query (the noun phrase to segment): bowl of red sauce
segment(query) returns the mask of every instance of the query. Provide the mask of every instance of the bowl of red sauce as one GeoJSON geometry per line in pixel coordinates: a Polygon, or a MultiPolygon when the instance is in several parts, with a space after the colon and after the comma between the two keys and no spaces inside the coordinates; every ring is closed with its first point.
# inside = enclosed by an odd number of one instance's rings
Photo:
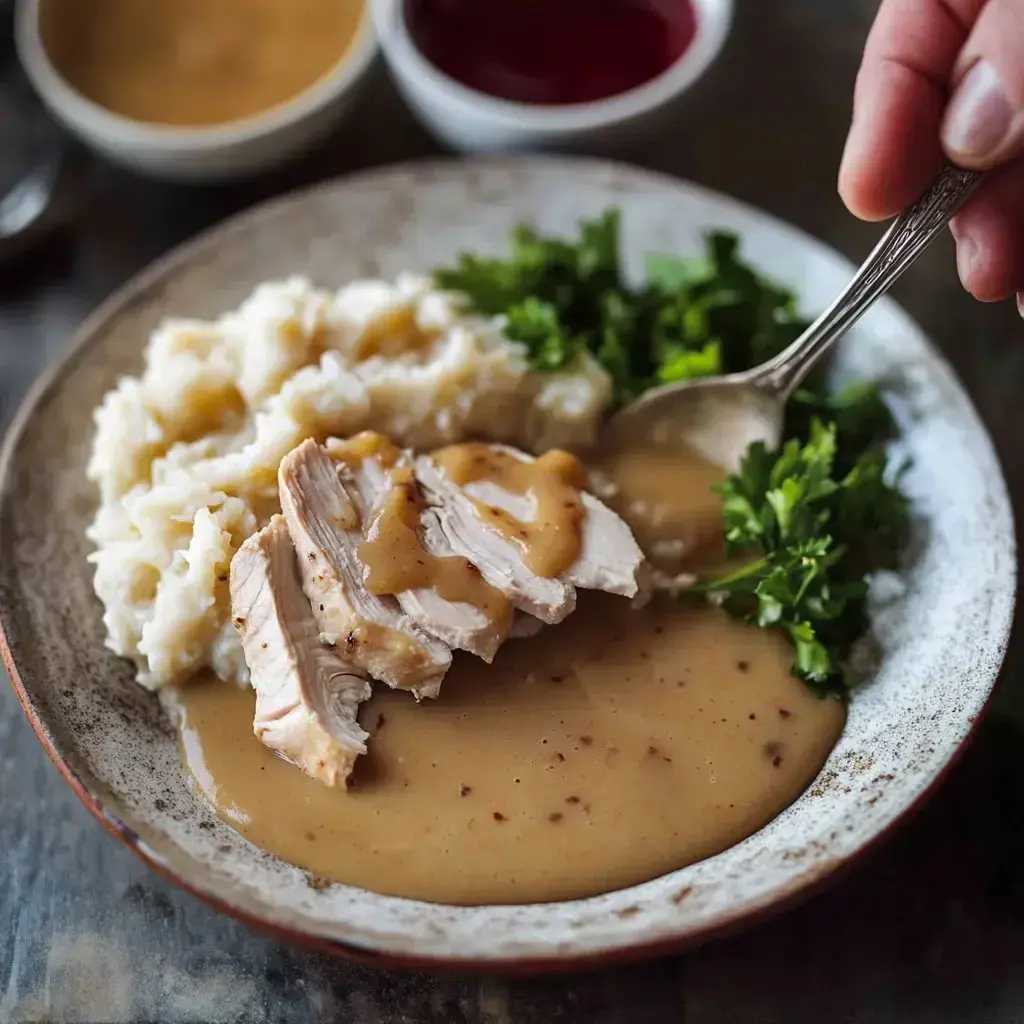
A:
{"type": "Polygon", "coordinates": [[[732,0],[371,0],[381,49],[399,88],[411,108],[434,135],[457,150],[474,152],[577,145],[614,137],[633,130],[673,104],[705,72],[723,47],[732,16],[732,0]]]}

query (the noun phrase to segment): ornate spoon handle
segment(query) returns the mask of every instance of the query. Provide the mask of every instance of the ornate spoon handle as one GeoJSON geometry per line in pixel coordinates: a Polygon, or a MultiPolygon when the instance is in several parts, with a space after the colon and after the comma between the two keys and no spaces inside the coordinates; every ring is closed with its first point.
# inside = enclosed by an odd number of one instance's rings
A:
{"type": "Polygon", "coordinates": [[[896,218],[845,289],[799,338],[775,358],[752,373],[751,380],[786,399],[831,345],[851,327],[877,298],[887,291],[961,208],[982,178],[982,174],[947,165],[918,201],[896,218]]]}

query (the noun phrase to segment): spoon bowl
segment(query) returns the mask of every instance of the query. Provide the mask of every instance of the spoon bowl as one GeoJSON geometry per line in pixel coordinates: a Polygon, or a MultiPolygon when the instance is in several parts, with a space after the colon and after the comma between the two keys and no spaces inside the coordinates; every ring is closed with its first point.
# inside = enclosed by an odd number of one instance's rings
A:
{"type": "Polygon", "coordinates": [[[742,373],[669,384],[648,391],[611,418],[602,431],[601,444],[615,450],[648,440],[659,444],[681,441],[703,459],[732,473],[738,471],[740,461],[750,444],[761,440],[770,448],[777,448],[782,436],[784,405],[774,391],[747,373],[742,373]]]}

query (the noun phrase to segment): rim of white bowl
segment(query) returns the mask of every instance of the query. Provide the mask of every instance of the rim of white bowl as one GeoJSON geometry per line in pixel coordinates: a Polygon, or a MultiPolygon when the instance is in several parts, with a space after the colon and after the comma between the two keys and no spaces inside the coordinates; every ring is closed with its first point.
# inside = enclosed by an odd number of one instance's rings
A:
{"type": "Polygon", "coordinates": [[[56,68],[42,40],[39,17],[42,0],[15,0],[15,43],[19,58],[33,87],[52,110],[67,123],[105,140],[122,146],[143,145],[148,148],[172,151],[185,147],[199,152],[253,140],[303,121],[355,85],[368,69],[379,49],[369,2],[364,5],[361,22],[351,43],[331,68],[310,86],[292,98],[245,118],[209,126],[181,126],[153,124],[122,116],[89,99],[72,86],[56,68]]]}
{"type": "Polygon", "coordinates": [[[723,49],[732,21],[734,0],[690,0],[696,21],[695,35],[683,53],[664,71],[644,84],[613,96],[585,103],[547,106],[505,100],[467,86],[447,74],[428,59],[415,44],[407,26],[404,0],[368,0],[380,47],[386,58],[404,71],[414,76],[412,87],[421,92],[420,80],[441,95],[449,106],[468,114],[486,115],[495,122],[519,129],[574,132],[602,127],[641,115],[659,107],[686,90],[701,77],[723,49]]]}

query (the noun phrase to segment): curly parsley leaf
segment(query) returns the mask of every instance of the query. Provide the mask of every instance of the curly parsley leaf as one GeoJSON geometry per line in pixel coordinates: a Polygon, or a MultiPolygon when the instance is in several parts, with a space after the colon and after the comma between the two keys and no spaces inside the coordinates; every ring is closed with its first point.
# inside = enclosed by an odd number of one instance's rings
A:
{"type": "Polygon", "coordinates": [[[905,543],[909,527],[909,506],[896,481],[885,479],[886,457],[877,446],[864,451],[846,474],[837,470],[838,428],[814,418],[810,424],[808,441],[789,439],[778,453],[768,453],[762,444],[752,444],[738,472],[720,485],[727,544],[731,550],[751,554],[752,560],[738,570],[702,585],[701,589],[722,595],[727,608],[761,627],[783,629],[794,646],[794,672],[822,695],[842,696],[848,688],[848,660],[852,646],[865,630],[866,575],[891,566],[905,543]]]}

